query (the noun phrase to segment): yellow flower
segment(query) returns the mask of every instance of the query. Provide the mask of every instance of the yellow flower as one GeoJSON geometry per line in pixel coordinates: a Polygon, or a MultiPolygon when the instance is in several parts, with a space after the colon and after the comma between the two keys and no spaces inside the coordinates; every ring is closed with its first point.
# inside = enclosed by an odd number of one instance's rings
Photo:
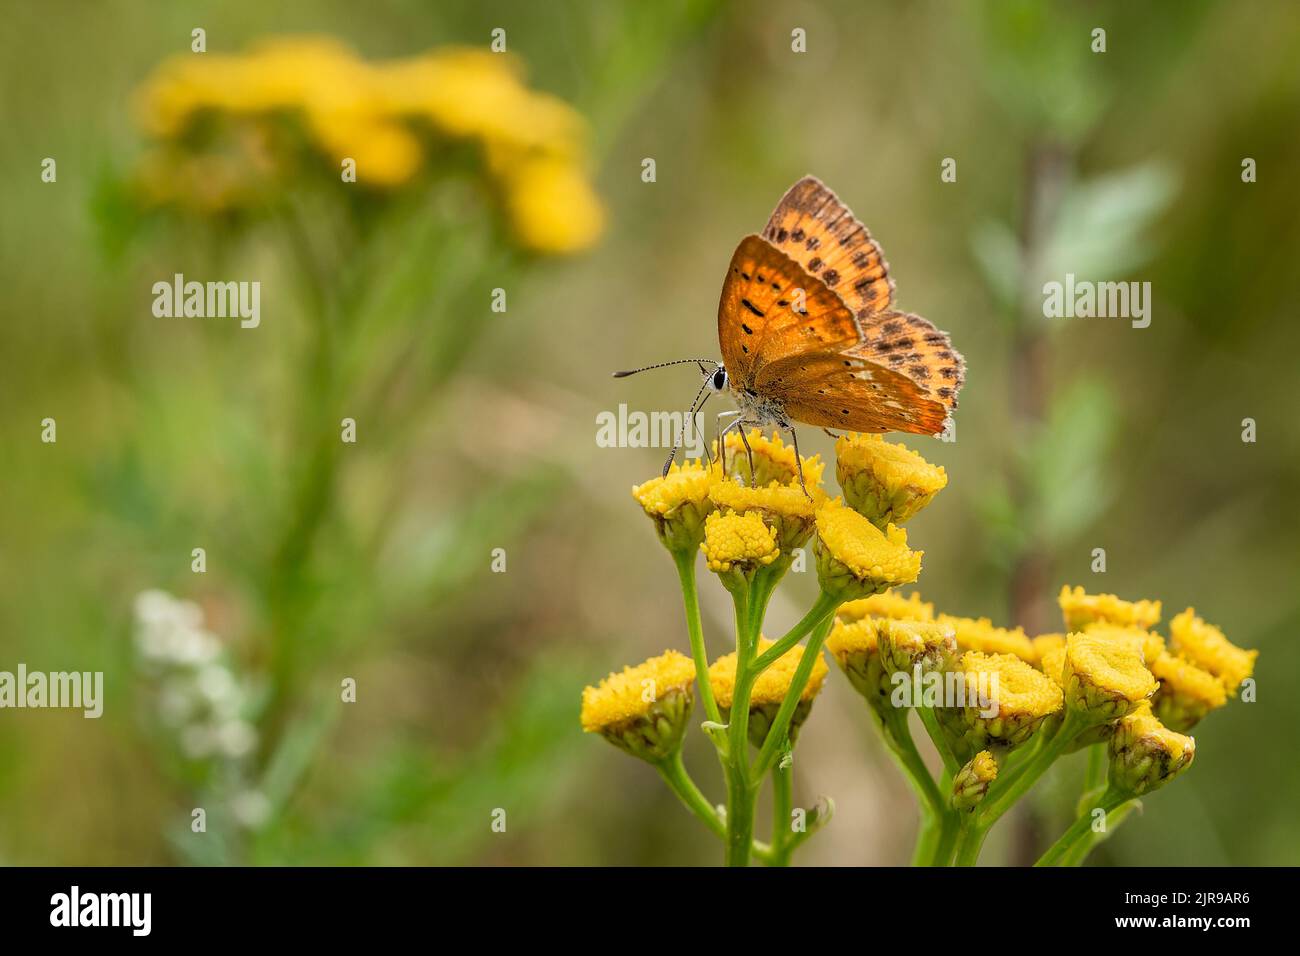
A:
{"type": "Polygon", "coordinates": [[[710,488],[709,497],[719,510],[756,514],[773,530],[782,553],[788,555],[795,549],[805,544],[812,531],[814,522],[814,504],[797,484],[784,485],[774,481],[763,487],[749,487],[729,478],[715,481],[710,488]]]}
{"type": "Polygon", "coordinates": [[[741,514],[730,512],[724,515],[715,511],[706,517],[704,539],[700,547],[710,570],[721,573],[730,572],[734,569],[744,574],[772,563],[780,553],[774,531],[765,524],[759,515],[751,513],[741,514]]]}
{"type": "Polygon", "coordinates": [[[669,650],[634,667],[628,666],[620,673],[612,673],[597,686],[585,688],[582,698],[581,723],[584,731],[599,733],[612,743],[632,755],[651,761],[663,760],[678,750],[687,727],[693,703],[695,668],[691,659],[675,651],[669,650]]]}
{"type": "Polygon", "coordinates": [[[1062,676],[1066,700],[1070,708],[1086,716],[1092,724],[1115,719],[1133,711],[1139,703],[1151,696],[1157,688],[1156,681],[1145,665],[1140,647],[1136,642],[1114,640],[1084,632],[1071,634],[1067,640],[1062,676]]]}
{"type": "Polygon", "coordinates": [[[497,162],[496,166],[505,188],[505,204],[511,222],[522,244],[541,254],[572,254],[593,246],[604,229],[604,210],[588,179],[571,160],[542,156],[520,156],[514,160],[497,162]]]}
{"type": "Polygon", "coordinates": [[[850,434],[841,436],[836,443],[837,477],[849,505],[881,529],[891,523],[902,525],[927,505],[948,482],[944,468],[934,466],[902,444],[889,442],[875,434],[850,434]]]}
{"type": "Polygon", "coordinates": [[[953,791],[951,801],[953,808],[959,810],[972,810],[981,802],[987,792],[989,785],[997,778],[998,766],[991,752],[987,750],[982,750],[963,766],[953,780],[953,791]]]}
{"type": "Polygon", "coordinates": [[[1220,679],[1183,658],[1166,653],[1159,656],[1151,665],[1151,672],[1161,682],[1152,702],[1154,712],[1165,724],[1177,731],[1188,731],[1208,713],[1225,705],[1227,701],[1227,694],[1220,679]]]}
{"type": "Polygon", "coordinates": [[[1067,631],[1071,632],[1080,631],[1093,623],[1104,623],[1149,629],[1159,622],[1161,613],[1161,602],[1144,600],[1133,602],[1122,600],[1112,594],[1089,595],[1080,587],[1062,586],[1058,601],[1062,610],[1067,631]]]}
{"type": "Polygon", "coordinates": [[[653,522],[661,542],[671,551],[693,553],[703,540],[705,519],[714,510],[709,495],[712,476],[698,461],[689,461],[683,465],[674,464],[666,476],[654,478],[632,489],[633,496],[653,522]]]}
{"type": "Polygon", "coordinates": [[[1165,641],[1159,634],[1133,626],[1127,627],[1104,623],[1093,623],[1084,628],[1086,633],[1100,639],[1124,642],[1141,652],[1144,663],[1148,666],[1165,651],[1165,641]]]}
{"type": "Polygon", "coordinates": [[[989,618],[972,619],[941,614],[938,618],[939,622],[946,624],[954,630],[958,647],[964,651],[978,651],[989,654],[1012,654],[1031,664],[1037,663],[1037,654],[1033,644],[1020,627],[1009,629],[993,626],[989,618]]]}
{"type": "Polygon", "coordinates": [[[1062,711],[1062,690],[1057,684],[1013,654],[993,654],[971,651],[962,655],[954,671],[961,676],[960,684],[954,684],[964,698],[953,706],[939,708],[935,711],[960,756],[972,755],[992,743],[1014,748],[1026,741],[1045,720],[1062,711]]]}
{"type": "Polygon", "coordinates": [[[1066,635],[1062,633],[1048,633],[1031,638],[1031,640],[1036,658],[1041,662],[1044,653],[1058,649],[1063,651],[1066,643],[1066,635]]]}
{"type": "Polygon", "coordinates": [[[882,619],[877,622],[877,642],[883,668],[889,673],[902,672],[910,676],[919,664],[924,673],[950,669],[958,655],[958,647],[951,625],[943,622],[903,621],[882,619]]]}
{"type": "Polygon", "coordinates": [[[1164,726],[1152,713],[1151,706],[1144,701],[1138,708],[1118,722],[1110,741],[1110,779],[1113,786],[1135,795],[1141,795],[1165,785],[1191,765],[1195,754],[1195,741],[1164,726]]]}
{"type": "Polygon", "coordinates": [[[1052,644],[1048,645],[1041,651],[1039,659],[1039,667],[1043,673],[1057,683],[1060,687],[1064,688],[1064,668],[1066,649],[1066,645],[1063,639],[1060,645],[1052,644]]]}
{"type": "MultiPolygon", "coordinates": [[[[805,645],[795,645],[758,676],[751,690],[750,703],[749,739],[754,746],[762,747],[772,723],[793,683],[794,676],[806,650],[805,645]]],[[[715,660],[709,669],[709,681],[719,707],[729,720],[735,691],[736,655],[734,651],[715,660]]],[[[799,729],[810,713],[813,701],[822,689],[828,668],[819,650],[810,675],[802,692],[789,726],[789,739],[794,744],[799,729]]],[[[760,655],[772,646],[772,642],[760,637],[756,654],[760,655]]]]}
{"type": "Polygon", "coordinates": [[[905,598],[892,590],[881,594],[877,594],[844,603],[836,612],[844,621],[853,621],[868,617],[882,617],[897,620],[921,620],[926,621],[934,619],[934,604],[922,601],[919,593],[913,592],[905,598]]]}
{"type": "Polygon", "coordinates": [[[867,701],[877,716],[883,715],[892,689],[878,653],[878,618],[866,617],[850,622],[837,618],[826,641],[826,646],[852,685],[867,701]]]}
{"type": "MultiPolygon", "coordinates": [[[[773,481],[799,486],[798,466],[794,449],[785,445],[777,433],[768,438],[759,429],[752,429],[744,439],[734,431],[727,433],[724,444],[726,459],[726,471],[728,475],[740,475],[748,485],[767,486],[773,481]],[[749,455],[745,449],[746,440],[753,459],[753,475],[750,474],[749,455]]],[[[804,478],[808,492],[816,497],[822,478],[824,464],[818,455],[801,458],[804,478]]],[[[716,458],[717,446],[716,441],[713,446],[716,458]]]]}
{"type": "Polygon", "coordinates": [[[914,582],[919,574],[923,552],[907,548],[907,535],[903,529],[890,525],[882,532],[857,512],[845,507],[838,498],[818,508],[815,515],[817,533],[815,541],[819,582],[826,593],[846,600],[884,592],[890,588],[914,582]]]}
{"type": "MultiPolygon", "coordinates": [[[[318,37],[280,37],[258,43],[244,55],[179,56],[165,61],[137,91],[136,108],[145,131],[170,145],[160,154],[174,161],[168,166],[153,165],[149,176],[164,176],[164,184],[145,183],[152,201],[180,201],[202,208],[215,205],[206,194],[191,202],[182,192],[189,184],[207,186],[187,169],[186,152],[209,149],[232,129],[281,127],[281,153],[301,127],[307,142],[329,158],[336,177],[343,159],[355,160],[358,185],[389,190],[413,180],[428,158],[422,141],[469,143],[481,151],[487,175],[499,186],[506,215],[522,245],[540,253],[571,253],[591,246],[603,229],[604,211],[584,171],[588,136],[587,124],[573,108],[554,97],[527,88],[519,60],[476,48],[450,48],[392,61],[366,62],[336,40],[318,37]]],[[[219,189],[225,209],[243,194],[219,189]]],[[[293,163],[283,162],[275,168],[286,176],[299,174],[293,163]]]]}
{"type": "Polygon", "coordinates": [[[1242,649],[1231,643],[1219,628],[1204,621],[1190,607],[1170,621],[1170,648],[1177,654],[1219,678],[1228,694],[1234,694],[1243,681],[1251,676],[1258,651],[1242,649]]]}

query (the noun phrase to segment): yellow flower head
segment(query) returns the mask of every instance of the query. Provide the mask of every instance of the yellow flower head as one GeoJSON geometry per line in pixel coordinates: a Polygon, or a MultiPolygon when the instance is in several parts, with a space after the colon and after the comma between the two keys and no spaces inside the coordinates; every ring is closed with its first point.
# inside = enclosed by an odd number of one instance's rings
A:
{"type": "Polygon", "coordinates": [[[793,550],[804,545],[812,532],[814,520],[814,503],[797,484],[784,485],[774,481],[763,487],[745,486],[730,478],[716,481],[710,487],[710,498],[719,510],[757,514],[774,532],[782,554],[790,555],[793,550]]]}
{"type": "Polygon", "coordinates": [[[1191,765],[1195,752],[1195,740],[1165,727],[1153,714],[1150,705],[1144,701],[1135,711],[1119,720],[1110,741],[1110,779],[1113,786],[1135,795],[1141,795],[1165,785],[1191,765]]]}
{"type": "Polygon", "coordinates": [[[1227,693],[1220,678],[1183,658],[1163,653],[1150,665],[1153,676],[1159,680],[1159,687],[1152,701],[1153,712],[1168,726],[1180,732],[1189,730],[1208,713],[1225,705],[1227,701],[1227,693]]]}
{"type": "Polygon", "coordinates": [[[1095,623],[1087,626],[1084,632],[1100,639],[1122,642],[1138,649],[1148,667],[1157,658],[1165,652],[1165,641],[1159,634],[1133,626],[1121,626],[1105,623],[1095,623]]]}
{"type": "Polygon", "coordinates": [[[998,766],[991,752],[987,750],[982,750],[963,766],[953,780],[953,791],[951,801],[953,808],[959,810],[972,810],[982,801],[991,783],[997,778],[998,766]]]}
{"type": "Polygon", "coordinates": [[[865,617],[854,621],[847,621],[837,618],[827,639],[826,646],[854,688],[862,695],[877,714],[882,714],[889,703],[889,696],[892,688],[878,652],[878,630],[879,618],[865,617]]]}
{"type": "Polygon", "coordinates": [[[1050,650],[1057,649],[1063,650],[1066,643],[1066,635],[1062,633],[1048,633],[1031,638],[1031,640],[1036,658],[1041,662],[1044,653],[1050,650]]]}
{"type": "MultiPolygon", "coordinates": [[[[795,645],[758,676],[751,690],[750,705],[749,737],[754,746],[761,747],[786,695],[792,686],[795,673],[806,651],[804,645],[795,645]]],[[[709,681],[718,705],[729,719],[735,691],[736,656],[734,652],[716,659],[709,669],[709,681]]],[[[819,650],[810,675],[801,694],[789,727],[789,739],[794,743],[799,728],[810,713],[813,701],[822,689],[829,668],[819,650]]],[[[762,654],[773,645],[771,641],[759,639],[757,654],[762,654]]]]}
{"type": "Polygon", "coordinates": [[[217,211],[242,200],[249,205],[257,189],[212,188],[192,162],[197,158],[217,160],[255,133],[276,143],[277,163],[248,165],[262,174],[300,175],[298,156],[289,155],[301,141],[314,149],[313,161],[327,156],[332,176],[339,176],[340,162],[352,160],[359,188],[391,190],[412,181],[430,159],[444,151],[424,144],[467,143],[481,151],[485,174],[499,187],[506,216],[522,246],[541,253],[571,253],[592,245],[603,228],[604,212],[584,171],[588,134],[586,123],[573,108],[554,97],[527,88],[518,59],[473,48],[449,48],[397,60],[367,63],[339,41],[318,37],[277,37],[257,44],[244,55],[177,56],[163,63],[138,91],[136,103],[142,127],[165,147],[155,154],[145,185],[150,201],[176,203],[217,211]],[[202,189],[196,197],[187,194],[190,187],[202,189]]]}
{"type": "Polygon", "coordinates": [[[850,434],[841,436],[836,443],[837,477],[849,505],[882,530],[890,523],[902,525],[927,505],[948,482],[944,468],[934,466],[902,444],[889,442],[875,434],[850,434]]]}
{"type": "Polygon", "coordinates": [[[616,746],[635,756],[651,761],[664,760],[679,749],[688,724],[693,702],[695,668],[691,659],[675,651],[670,650],[637,666],[628,666],[620,673],[612,673],[596,687],[588,686],[582,696],[581,723],[584,731],[599,733],[616,746]]]}
{"type": "Polygon", "coordinates": [[[760,566],[766,566],[775,561],[780,552],[774,531],[766,525],[758,514],[729,512],[725,515],[715,511],[709,514],[705,521],[704,540],[700,546],[710,570],[720,573],[736,571],[742,574],[750,573],[760,566]]]}
{"type": "Polygon", "coordinates": [[[1063,615],[1067,632],[1080,631],[1093,623],[1104,623],[1148,629],[1153,627],[1159,622],[1161,613],[1161,602],[1144,600],[1133,602],[1123,600],[1112,594],[1091,595],[1086,593],[1082,587],[1063,586],[1058,599],[1063,615]]]}
{"type": "Polygon", "coordinates": [[[1170,621],[1170,648],[1177,654],[1219,678],[1228,694],[1234,694],[1243,681],[1252,675],[1258,651],[1242,649],[1231,643],[1219,628],[1204,621],[1190,607],[1170,621]]]}
{"type": "MultiPolygon", "coordinates": [[[[759,429],[752,429],[744,439],[735,431],[727,433],[724,443],[727,475],[740,475],[748,485],[767,486],[773,481],[783,484],[799,486],[798,466],[794,449],[785,445],[777,433],[768,438],[759,429]],[[753,474],[750,473],[750,452],[752,452],[753,474]],[[749,453],[744,445],[748,441],[749,453]]],[[[801,458],[804,478],[808,491],[816,497],[822,479],[824,464],[818,455],[801,458]]],[[[717,445],[715,441],[714,448],[716,460],[717,445]]]]}
{"type": "Polygon", "coordinates": [[[994,626],[988,618],[973,619],[942,614],[937,619],[954,630],[958,647],[964,651],[978,651],[988,654],[1012,654],[1031,664],[1037,663],[1037,654],[1033,644],[1020,627],[1009,629],[994,626]]]}
{"type": "Polygon", "coordinates": [[[1064,689],[1064,668],[1066,649],[1065,640],[1058,645],[1054,644],[1046,645],[1040,654],[1039,661],[1040,670],[1064,689]]]}
{"type": "Polygon", "coordinates": [[[1145,664],[1140,646],[1134,641],[1114,640],[1084,632],[1071,634],[1067,640],[1062,676],[1066,700],[1070,708],[1085,715],[1091,723],[1101,723],[1121,717],[1133,710],[1156,690],[1157,683],[1145,664]]]}
{"type": "Polygon", "coordinates": [[[837,613],[844,621],[853,621],[868,617],[879,617],[897,620],[917,620],[926,621],[934,619],[934,604],[922,601],[919,593],[913,592],[905,598],[892,590],[886,592],[847,602],[840,606],[837,613]]]}
{"type": "Polygon", "coordinates": [[[705,520],[714,507],[709,495],[713,475],[697,461],[689,461],[681,466],[674,464],[666,476],[654,478],[632,489],[633,496],[653,522],[660,540],[671,552],[694,552],[703,540],[705,520]]]}
{"type": "Polygon", "coordinates": [[[826,593],[848,599],[882,593],[890,588],[914,582],[919,574],[923,552],[910,550],[907,546],[907,536],[905,530],[890,525],[882,532],[857,512],[844,506],[838,498],[818,508],[815,517],[817,534],[815,544],[819,582],[826,593]]]}
{"type": "Polygon", "coordinates": [[[962,655],[955,669],[962,677],[960,688],[964,700],[957,706],[939,708],[936,713],[959,754],[973,754],[991,744],[1015,747],[1026,741],[1045,720],[1060,712],[1062,705],[1062,690],[1056,683],[1015,655],[993,654],[971,651],[962,655]]]}
{"type": "Polygon", "coordinates": [[[950,669],[958,655],[958,647],[951,625],[943,622],[905,621],[882,619],[877,622],[877,635],[878,647],[884,669],[890,673],[902,672],[911,675],[918,664],[924,673],[950,669]]]}

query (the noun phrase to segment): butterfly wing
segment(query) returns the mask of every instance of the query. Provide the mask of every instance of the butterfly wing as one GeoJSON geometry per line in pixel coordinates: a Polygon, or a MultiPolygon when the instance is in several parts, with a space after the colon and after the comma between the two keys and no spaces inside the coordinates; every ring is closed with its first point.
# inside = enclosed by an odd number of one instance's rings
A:
{"type": "Polygon", "coordinates": [[[863,343],[846,350],[790,356],[767,365],[758,373],[755,389],[783,403],[787,416],[806,424],[868,432],[899,431],[920,434],[938,434],[957,405],[957,395],[964,379],[964,359],[952,348],[947,336],[922,317],[898,312],[889,312],[867,319],[863,343]]]}
{"type": "Polygon", "coordinates": [[[795,261],[755,234],[745,238],[736,249],[723,285],[718,316],[719,341],[725,365],[734,384],[741,388],[752,387],[763,365],[789,356],[816,351],[839,351],[862,344],[863,332],[853,313],[823,282],[807,274],[795,261]]]}
{"type": "Polygon", "coordinates": [[[765,239],[797,262],[805,271],[821,280],[857,314],[888,311],[894,288],[882,251],[866,228],[840,200],[818,179],[810,176],[802,179],[789,189],[776,208],[762,234],[765,239]]]}

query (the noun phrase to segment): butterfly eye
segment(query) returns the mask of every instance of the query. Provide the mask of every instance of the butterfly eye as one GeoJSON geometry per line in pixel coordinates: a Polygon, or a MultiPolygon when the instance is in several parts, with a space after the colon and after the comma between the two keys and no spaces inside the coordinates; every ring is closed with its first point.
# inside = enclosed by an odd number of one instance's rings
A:
{"type": "Polygon", "coordinates": [[[720,366],[716,369],[711,378],[711,387],[716,392],[720,392],[727,386],[727,374],[725,368],[720,366]]]}

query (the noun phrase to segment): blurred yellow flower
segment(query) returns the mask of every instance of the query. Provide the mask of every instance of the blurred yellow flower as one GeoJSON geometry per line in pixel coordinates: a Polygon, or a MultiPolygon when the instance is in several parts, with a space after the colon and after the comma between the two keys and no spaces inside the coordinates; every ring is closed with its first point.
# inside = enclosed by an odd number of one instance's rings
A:
{"type": "Polygon", "coordinates": [[[1173,652],[1218,678],[1228,694],[1234,694],[1244,680],[1251,676],[1258,651],[1239,648],[1228,640],[1220,629],[1206,622],[1195,614],[1194,609],[1189,607],[1170,621],[1170,646],[1173,652]]]}
{"type": "MultiPolygon", "coordinates": [[[[163,62],[136,92],[136,109],[143,129],[165,146],[141,177],[150,200],[158,202],[186,201],[195,177],[185,169],[188,157],[201,147],[192,134],[211,119],[256,129],[278,121],[288,131],[295,120],[317,151],[329,157],[338,171],[343,160],[354,160],[358,184],[380,190],[398,188],[414,180],[441,142],[468,142],[481,149],[485,170],[501,191],[503,208],[521,244],[538,253],[570,254],[593,245],[603,229],[604,211],[585,172],[588,133],[585,121],[573,108],[554,97],[527,88],[518,59],[480,49],[448,48],[394,61],[366,62],[332,37],[267,38],[242,55],[182,55],[163,62]],[[150,181],[162,175],[174,181],[160,186],[150,181]]],[[[214,204],[202,196],[190,204],[203,208],[214,204]]],[[[235,204],[241,194],[231,192],[225,205],[235,204]]]]}
{"type": "Polygon", "coordinates": [[[777,558],[779,551],[774,531],[766,525],[758,515],[753,513],[739,514],[731,512],[724,515],[715,511],[709,514],[705,522],[704,540],[700,546],[709,569],[716,572],[729,572],[735,570],[746,573],[771,563],[777,558]]]}
{"type": "Polygon", "coordinates": [[[1159,622],[1161,613],[1161,602],[1144,600],[1133,602],[1123,600],[1112,594],[1088,595],[1082,587],[1063,586],[1058,598],[1067,631],[1071,632],[1080,631],[1093,623],[1104,623],[1149,629],[1159,622]]]}
{"type": "Polygon", "coordinates": [[[842,435],[836,442],[837,477],[849,505],[878,527],[883,528],[890,523],[902,525],[927,505],[948,482],[944,468],[934,466],[902,444],[885,441],[879,434],[856,434],[842,435]]]}

